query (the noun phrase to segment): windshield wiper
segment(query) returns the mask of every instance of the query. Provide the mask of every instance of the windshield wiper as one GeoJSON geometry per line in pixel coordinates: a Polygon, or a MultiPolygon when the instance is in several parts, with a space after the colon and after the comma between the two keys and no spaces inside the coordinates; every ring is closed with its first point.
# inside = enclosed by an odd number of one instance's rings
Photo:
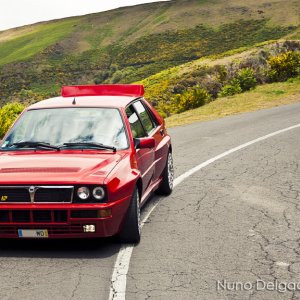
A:
{"type": "Polygon", "coordinates": [[[112,146],[108,146],[100,143],[92,142],[70,142],[68,143],[64,143],[63,146],[68,146],[73,147],[79,146],[90,147],[99,149],[103,149],[112,150],[114,152],[116,152],[116,148],[112,146]]]}
{"type": "Polygon", "coordinates": [[[20,141],[22,142],[18,142],[11,144],[14,146],[20,147],[21,148],[25,147],[34,148],[46,148],[55,150],[59,151],[60,149],[60,147],[52,145],[48,143],[35,141],[20,141]]]}

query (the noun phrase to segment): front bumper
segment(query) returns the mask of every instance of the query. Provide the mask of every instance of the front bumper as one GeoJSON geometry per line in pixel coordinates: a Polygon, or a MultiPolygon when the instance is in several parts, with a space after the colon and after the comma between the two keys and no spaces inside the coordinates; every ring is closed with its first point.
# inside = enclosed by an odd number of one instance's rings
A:
{"type": "Polygon", "coordinates": [[[19,238],[18,230],[34,229],[37,230],[48,230],[48,238],[84,238],[107,237],[112,236],[118,233],[129,206],[131,197],[129,196],[120,200],[111,203],[99,204],[0,204],[0,238],[19,238]],[[84,225],[95,225],[95,232],[84,232],[84,225]]]}

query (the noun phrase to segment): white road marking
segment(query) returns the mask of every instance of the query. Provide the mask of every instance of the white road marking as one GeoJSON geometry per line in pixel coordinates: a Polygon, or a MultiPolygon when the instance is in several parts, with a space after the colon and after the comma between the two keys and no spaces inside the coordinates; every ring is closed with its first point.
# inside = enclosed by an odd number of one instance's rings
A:
{"type": "Polygon", "coordinates": [[[283,262],[276,262],[275,264],[280,267],[288,268],[290,265],[289,263],[283,262]]]}
{"type": "MultiPolygon", "coordinates": [[[[126,296],[126,288],[127,276],[129,268],[130,261],[133,249],[135,245],[123,245],[120,250],[117,257],[113,270],[111,281],[111,285],[110,289],[109,300],[125,300],[126,296]]],[[[272,137],[280,134],[300,127],[300,124],[298,124],[274,132],[269,134],[250,141],[241,145],[224,152],[198,165],[176,178],[174,182],[174,188],[181,183],[186,179],[195,173],[218,160],[238,151],[257,143],[265,140],[272,137]]],[[[146,222],[151,214],[160,202],[158,201],[154,202],[152,207],[142,220],[142,228],[146,222]]]]}

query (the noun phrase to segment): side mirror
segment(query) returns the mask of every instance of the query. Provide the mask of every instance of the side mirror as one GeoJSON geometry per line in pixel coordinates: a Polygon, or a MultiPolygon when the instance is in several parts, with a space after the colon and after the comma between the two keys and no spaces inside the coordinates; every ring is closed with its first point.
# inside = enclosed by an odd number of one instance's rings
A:
{"type": "Polygon", "coordinates": [[[155,139],[152,137],[144,137],[146,138],[142,138],[134,139],[134,142],[136,149],[144,149],[149,148],[151,149],[155,147],[155,139]]]}

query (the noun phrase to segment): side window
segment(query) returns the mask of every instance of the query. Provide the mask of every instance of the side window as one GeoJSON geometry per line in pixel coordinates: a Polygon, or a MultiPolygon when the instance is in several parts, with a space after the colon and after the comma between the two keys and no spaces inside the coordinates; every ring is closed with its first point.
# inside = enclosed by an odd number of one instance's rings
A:
{"type": "Polygon", "coordinates": [[[140,121],[137,115],[132,106],[131,106],[127,108],[126,109],[126,114],[128,118],[130,125],[133,137],[134,138],[139,138],[147,136],[140,121]]]}
{"type": "Polygon", "coordinates": [[[147,133],[151,132],[155,127],[155,125],[152,120],[148,112],[145,108],[143,104],[139,101],[138,101],[133,104],[133,105],[136,110],[137,111],[140,118],[142,122],[147,133]]]}

